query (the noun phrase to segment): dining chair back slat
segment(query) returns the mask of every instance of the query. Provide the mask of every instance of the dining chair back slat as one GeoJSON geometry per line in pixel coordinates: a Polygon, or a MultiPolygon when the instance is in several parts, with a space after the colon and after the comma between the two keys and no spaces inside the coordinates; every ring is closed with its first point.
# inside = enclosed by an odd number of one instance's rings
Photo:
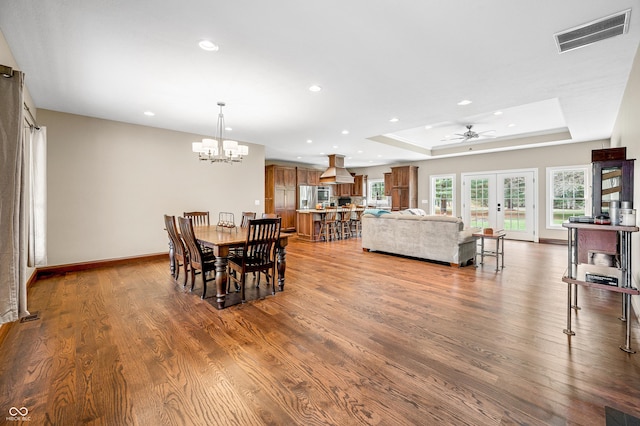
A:
{"type": "Polygon", "coordinates": [[[177,281],[179,277],[180,266],[184,266],[184,281],[183,286],[186,286],[189,260],[188,253],[184,243],[177,230],[175,220],[175,216],[164,215],[165,226],[170,240],[173,247],[173,255],[175,264],[174,277],[177,281]]]}
{"type": "Polygon", "coordinates": [[[202,298],[206,298],[207,282],[206,273],[215,270],[214,256],[210,252],[204,253],[194,234],[192,219],[182,217],[178,217],[178,221],[181,235],[186,245],[189,252],[189,260],[191,268],[191,289],[194,289],[195,279],[195,269],[202,271],[203,287],[203,293],[202,298]]]}
{"type": "Polygon", "coordinates": [[[208,211],[193,211],[191,212],[184,212],[183,217],[192,219],[193,226],[201,226],[210,225],[210,216],[208,211]]]}
{"type": "Polygon", "coordinates": [[[230,257],[228,264],[230,269],[236,272],[229,275],[230,279],[239,284],[242,293],[241,297],[243,302],[245,301],[245,292],[246,274],[250,272],[264,272],[267,278],[271,277],[272,290],[272,294],[275,294],[276,252],[276,243],[280,237],[281,223],[281,218],[267,218],[263,219],[255,219],[249,220],[247,235],[241,255],[230,257]]]}
{"type": "Polygon", "coordinates": [[[257,218],[256,217],[256,212],[242,212],[242,214],[241,227],[244,228],[248,227],[249,220],[257,218]]]}

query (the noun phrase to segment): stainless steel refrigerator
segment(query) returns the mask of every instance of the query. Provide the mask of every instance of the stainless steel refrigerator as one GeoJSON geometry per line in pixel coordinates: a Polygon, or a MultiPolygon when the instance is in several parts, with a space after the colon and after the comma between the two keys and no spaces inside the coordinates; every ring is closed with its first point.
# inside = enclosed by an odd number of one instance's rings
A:
{"type": "Polygon", "coordinates": [[[315,187],[311,186],[299,185],[299,204],[298,209],[314,209],[317,202],[315,187]]]}

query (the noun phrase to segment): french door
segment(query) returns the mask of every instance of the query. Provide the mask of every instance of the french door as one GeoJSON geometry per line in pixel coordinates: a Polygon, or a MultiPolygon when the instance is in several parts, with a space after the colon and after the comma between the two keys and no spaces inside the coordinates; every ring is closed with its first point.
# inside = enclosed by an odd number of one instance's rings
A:
{"type": "Polygon", "coordinates": [[[463,206],[462,210],[464,223],[472,227],[500,229],[506,230],[508,239],[536,241],[536,210],[535,206],[536,192],[535,184],[536,170],[509,171],[472,174],[463,174],[463,206]]]}

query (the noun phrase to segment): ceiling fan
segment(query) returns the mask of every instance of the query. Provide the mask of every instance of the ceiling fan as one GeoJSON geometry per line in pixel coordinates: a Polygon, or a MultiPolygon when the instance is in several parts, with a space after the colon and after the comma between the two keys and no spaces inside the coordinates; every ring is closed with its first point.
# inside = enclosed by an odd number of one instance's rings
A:
{"type": "Polygon", "coordinates": [[[488,135],[495,132],[495,130],[490,130],[479,132],[472,131],[473,125],[470,124],[466,126],[467,131],[463,133],[459,133],[453,134],[457,137],[451,137],[441,140],[444,141],[454,141],[465,142],[474,139],[479,139],[480,137],[485,138],[492,138],[495,136],[488,135]]]}

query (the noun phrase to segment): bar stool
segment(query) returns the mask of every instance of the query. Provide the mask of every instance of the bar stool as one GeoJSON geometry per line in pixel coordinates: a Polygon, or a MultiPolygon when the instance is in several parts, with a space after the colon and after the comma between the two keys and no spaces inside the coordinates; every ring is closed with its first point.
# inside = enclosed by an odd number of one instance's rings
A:
{"type": "Polygon", "coordinates": [[[319,235],[325,239],[325,241],[328,241],[337,239],[337,231],[336,227],[337,213],[337,207],[328,207],[325,211],[320,230],[319,235]]]}
{"type": "Polygon", "coordinates": [[[351,205],[345,207],[341,213],[341,217],[339,222],[340,226],[339,232],[342,239],[350,238],[351,234],[351,217],[354,210],[355,205],[351,204],[351,205]]]}
{"type": "Polygon", "coordinates": [[[364,210],[355,210],[354,208],[354,210],[351,217],[352,235],[356,237],[361,236],[361,217],[363,213],[364,210]]]}

